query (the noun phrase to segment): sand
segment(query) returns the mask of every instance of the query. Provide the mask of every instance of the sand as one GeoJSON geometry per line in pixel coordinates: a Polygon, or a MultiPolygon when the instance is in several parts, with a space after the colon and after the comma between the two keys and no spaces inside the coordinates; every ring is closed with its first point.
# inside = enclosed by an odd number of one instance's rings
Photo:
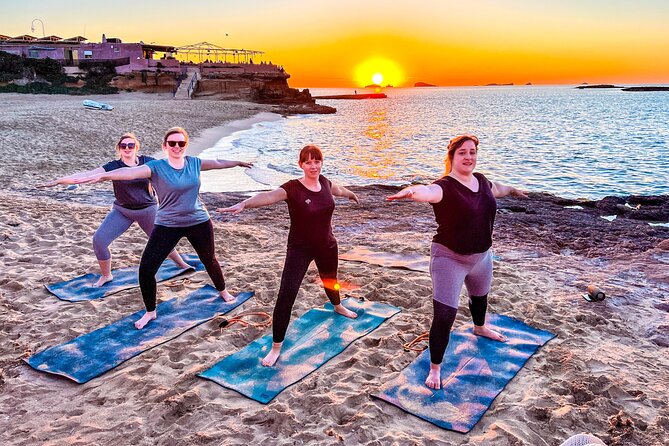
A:
{"type": "MultiPolygon", "coordinates": [[[[82,385],[33,370],[21,360],[33,353],[101,327],[143,307],[138,288],[97,301],[77,303],[59,301],[44,289],[43,284],[97,271],[90,239],[111,204],[110,185],[83,186],[71,192],[60,188],[36,190],[33,184],[70,172],[97,167],[111,158],[119,131],[134,130],[146,148],[157,148],[165,128],[181,124],[195,136],[211,137],[209,129],[268,110],[264,106],[239,102],[171,101],[168,97],[135,94],[96,98],[116,105],[110,114],[82,109],[80,97],[0,95],[0,127],[5,155],[0,167],[0,331],[0,443],[13,445],[58,444],[138,444],[165,445],[188,444],[557,445],[573,434],[590,431],[612,445],[659,445],[669,443],[669,411],[667,407],[669,312],[669,253],[656,247],[616,249],[614,239],[601,252],[557,251],[547,243],[550,233],[530,233],[504,213],[498,216],[494,280],[489,311],[513,316],[558,336],[540,350],[508,385],[474,429],[467,435],[443,430],[369,396],[386,380],[394,378],[418,353],[402,351],[402,343],[429,329],[431,314],[431,282],[427,273],[340,261],[340,280],[346,292],[399,306],[403,311],[265,406],[195,375],[269,331],[237,325],[220,330],[216,321],[208,322],[82,385]],[[602,286],[610,297],[594,305],[579,297],[591,281],[602,286]]],[[[289,222],[285,204],[244,212],[238,216],[220,215],[215,207],[236,203],[242,194],[204,194],[214,221],[218,252],[230,291],[254,289],[257,297],[242,306],[241,311],[272,311],[279,283],[289,222]]],[[[340,200],[335,215],[335,231],[342,253],[358,246],[386,252],[428,255],[434,223],[430,207],[413,203],[384,203],[387,187],[355,188],[364,202],[359,206],[340,200]]],[[[138,264],[146,238],[135,226],[112,245],[115,267],[138,264]]],[[[307,274],[293,311],[293,318],[326,301],[313,266],[307,274]]],[[[184,286],[159,286],[158,299],[184,296],[210,280],[205,273],[197,273],[184,286]]],[[[471,323],[464,296],[455,326],[471,323]]],[[[568,244],[572,228],[562,227],[558,238],[568,244]]],[[[644,222],[605,222],[609,225],[638,224],[639,231],[650,227],[644,222]]],[[[669,228],[653,228],[659,238],[669,238],[669,228]]]]}

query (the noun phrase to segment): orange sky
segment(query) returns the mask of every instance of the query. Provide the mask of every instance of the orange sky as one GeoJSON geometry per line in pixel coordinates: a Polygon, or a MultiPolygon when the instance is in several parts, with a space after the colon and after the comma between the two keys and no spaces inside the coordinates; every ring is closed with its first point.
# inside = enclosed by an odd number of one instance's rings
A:
{"type": "Polygon", "coordinates": [[[226,47],[265,50],[264,60],[283,65],[292,76],[289,84],[295,87],[358,87],[371,82],[371,75],[378,71],[384,75],[384,82],[407,87],[418,81],[442,85],[477,85],[490,83],[543,84],[570,83],[669,83],[669,2],[658,0],[603,0],[551,2],[539,0],[471,1],[350,1],[248,0],[244,2],[201,0],[191,6],[175,0],[135,2],[120,0],[110,2],[35,0],[2,6],[0,33],[11,36],[23,34],[42,35],[41,24],[35,22],[36,31],[30,31],[31,21],[37,17],[45,23],[45,33],[62,36],[84,35],[92,41],[99,41],[102,33],[130,42],[139,40],[179,46],[204,41],[226,47]]]}

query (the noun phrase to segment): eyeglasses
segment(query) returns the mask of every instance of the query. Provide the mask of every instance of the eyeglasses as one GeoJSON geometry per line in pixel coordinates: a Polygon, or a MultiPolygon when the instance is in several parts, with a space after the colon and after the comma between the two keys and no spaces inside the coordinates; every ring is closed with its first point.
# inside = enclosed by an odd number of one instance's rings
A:
{"type": "Polygon", "coordinates": [[[120,149],[124,149],[128,148],[130,149],[134,149],[136,145],[136,144],[132,142],[130,143],[119,143],[118,146],[120,149]]]}
{"type": "Polygon", "coordinates": [[[178,144],[179,147],[182,148],[186,146],[187,142],[185,141],[174,141],[170,140],[165,142],[171,147],[175,147],[178,144]]]}

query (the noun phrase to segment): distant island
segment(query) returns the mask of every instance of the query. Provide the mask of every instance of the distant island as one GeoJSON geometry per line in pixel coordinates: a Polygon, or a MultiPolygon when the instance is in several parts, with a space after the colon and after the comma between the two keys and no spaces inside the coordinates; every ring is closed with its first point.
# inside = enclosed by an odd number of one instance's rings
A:
{"type": "Polygon", "coordinates": [[[502,84],[494,83],[489,83],[491,84],[486,84],[486,86],[512,86],[515,84],[511,83],[506,83],[502,84]]]}
{"type": "Polygon", "coordinates": [[[645,86],[643,87],[630,87],[622,88],[622,91],[669,91],[669,87],[663,86],[645,86]]]}
{"type": "Polygon", "coordinates": [[[377,84],[370,84],[368,85],[367,85],[363,88],[382,88],[382,86],[377,84]]]}
{"type": "Polygon", "coordinates": [[[574,88],[579,89],[600,89],[623,88],[625,88],[621,86],[617,86],[609,84],[599,84],[589,85],[585,84],[587,85],[581,85],[574,88]]]}
{"type": "Polygon", "coordinates": [[[437,85],[427,83],[423,82],[416,82],[414,85],[414,87],[437,87],[437,85]]]}

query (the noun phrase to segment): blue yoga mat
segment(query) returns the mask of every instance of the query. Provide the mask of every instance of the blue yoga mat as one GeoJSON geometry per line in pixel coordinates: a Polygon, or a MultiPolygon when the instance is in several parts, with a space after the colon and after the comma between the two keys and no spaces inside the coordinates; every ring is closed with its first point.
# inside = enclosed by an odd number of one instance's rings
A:
{"type": "Polygon", "coordinates": [[[469,432],[508,383],[539,348],[556,336],[549,332],[533,328],[518,320],[502,315],[489,314],[486,325],[506,336],[507,342],[502,343],[474,335],[470,323],[453,331],[442,365],[441,374],[442,390],[429,389],[424,383],[430,366],[429,349],[423,352],[393,380],[388,382],[373,396],[391,403],[407,412],[443,428],[463,433],[469,432]]]}
{"type": "Polygon", "coordinates": [[[26,362],[37,370],[64,376],[78,383],[84,383],[114,368],[129,359],[156,346],[175,338],[188,330],[209,320],[218,315],[224,314],[235,308],[253,296],[253,292],[241,292],[235,301],[227,302],[220,297],[217,290],[209,284],[183,298],[176,298],[160,303],[157,307],[158,319],[151,322],[141,330],[134,328],[134,322],[144,314],[144,309],[102,328],[76,338],[66,343],[49,348],[28,358],[26,362]]]}
{"type": "Polygon", "coordinates": [[[343,305],[359,314],[356,319],[347,318],[334,312],[333,307],[329,302],[324,308],[312,309],[291,323],[285,338],[281,355],[274,367],[263,367],[260,360],[271,350],[272,336],[268,335],[253,342],[243,349],[223,359],[207,370],[201,373],[201,377],[212,380],[220,385],[234,390],[250,398],[265,404],[269,402],[287,387],[303,379],[342,351],[355,340],[371,332],[400,310],[394,306],[349,298],[343,301],[343,305]]]}
{"type": "MultiPolygon", "coordinates": [[[[66,281],[45,285],[46,289],[62,300],[74,302],[93,300],[103,298],[127,289],[138,287],[138,266],[113,270],[113,280],[99,287],[92,286],[101,275],[91,273],[66,281]]],[[[173,278],[187,271],[201,271],[205,269],[198,256],[193,254],[183,254],[182,258],[194,268],[182,269],[169,259],[164,261],[156,275],[156,281],[161,282],[173,278]]]]}

